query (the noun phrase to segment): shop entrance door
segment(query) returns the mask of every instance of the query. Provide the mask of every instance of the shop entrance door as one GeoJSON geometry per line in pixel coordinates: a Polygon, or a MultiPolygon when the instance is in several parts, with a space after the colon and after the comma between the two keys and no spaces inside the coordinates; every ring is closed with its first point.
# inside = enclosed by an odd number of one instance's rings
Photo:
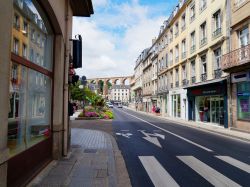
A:
{"type": "Polygon", "coordinates": [[[210,99],[211,105],[210,118],[212,123],[214,123],[218,124],[223,125],[224,119],[223,115],[224,107],[224,101],[222,97],[211,97],[210,99]]]}

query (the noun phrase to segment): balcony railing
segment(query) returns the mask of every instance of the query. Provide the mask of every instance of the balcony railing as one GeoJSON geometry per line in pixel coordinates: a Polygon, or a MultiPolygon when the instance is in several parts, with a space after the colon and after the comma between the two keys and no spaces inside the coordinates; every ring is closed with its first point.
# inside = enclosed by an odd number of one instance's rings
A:
{"type": "Polygon", "coordinates": [[[182,59],[185,59],[186,57],[186,52],[183,52],[182,55],[182,59]]]}
{"type": "Polygon", "coordinates": [[[207,42],[207,37],[203,37],[205,38],[202,38],[200,42],[200,46],[202,46],[206,44],[207,42]]]}
{"type": "Polygon", "coordinates": [[[189,80],[185,79],[183,79],[182,82],[182,86],[187,86],[189,84],[189,80]]]}
{"type": "Polygon", "coordinates": [[[207,73],[203,73],[202,75],[201,73],[201,80],[202,82],[207,80],[207,73]]]}
{"type": "Polygon", "coordinates": [[[218,28],[213,32],[212,37],[214,38],[220,35],[222,31],[222,29],[220,28],[218,28]]]}
{"type": "Polygon", "coordinates": [[[194,52],[196,47],[195,46],[194,44],[192,47],[191,45],[190,53],[192,54],[194,52]]]}
{"type": "Polygon", "coordinates": [[[221,78],[222,72],[222,71],[219,67],[219,69],[214,70],[214,78],[216,79],[221,78]]]}
{"type": "Polygon", "coordinates": [[[235,50],[227,54],[223,55],[222,60],[222,70],[224,70],[237,66],[243,65],[250,62],[250,45],[248,45],[241,48],[235,50]]]}
{"type": "Polygon", "coordinates": [[[176,81],[175,87],[179,87],[179,81],[176,81]]]}
{"type": "Polygon", "coordinates": [[[191,79],[193,85],[196,81],[196,77],[194,75],[191,79]]]}

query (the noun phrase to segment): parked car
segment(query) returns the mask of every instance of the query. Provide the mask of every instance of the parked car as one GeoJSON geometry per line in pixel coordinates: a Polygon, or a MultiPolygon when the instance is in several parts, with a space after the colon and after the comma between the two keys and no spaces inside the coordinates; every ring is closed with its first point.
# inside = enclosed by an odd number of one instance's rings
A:
{"type": "Polygon", "coordinates": [[[114,107],[112,103],[108,103],[107,105],[109,108],[113,108],[114,107]]]}
{"type": "Polygon", "coordinates": [[[119,108],[123,108],[123,106],[120,102],[117,107],[119,108]]]}

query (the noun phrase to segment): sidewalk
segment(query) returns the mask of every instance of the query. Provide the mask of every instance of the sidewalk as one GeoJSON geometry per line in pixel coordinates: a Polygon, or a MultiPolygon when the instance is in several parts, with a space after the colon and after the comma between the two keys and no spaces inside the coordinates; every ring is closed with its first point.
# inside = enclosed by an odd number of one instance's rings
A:
{"type": "MultiPolygon", "coordinates": [[[[141,111],[136,111],[138,112],[147,115],[157,118],[160,118],[166,121],[174,123],[180,125],[187,126],[193,128],[197,128],[201,130],[208,131],[212,133],[216,133],[221,135],[235,138],[240,139],[246,141],[250,141],[250,133],[233,130],[229,128],[226,128],[219,126],[207,123],[198,122],[190,121],[185,121],[185,120],[168,117],[158,115],[141,111]]],[[[134,111],[136,110],[134,108],[126,107],[126,109],[134,111]]]]}
{"type": "Polygon", "coordinates": [[[127,187],[131,186],[125,163],[116,143],[115,139],[109,134],[105,132],[94,130],[83,129],[79,128],[72,128],[71,135],[71,153],[68,158],[64,158],[58,161],[54,161],[49,164],[28,186],[58,187],[60,186],[79,187],[90,187],[94,186],[111,187],[127,187]]]}

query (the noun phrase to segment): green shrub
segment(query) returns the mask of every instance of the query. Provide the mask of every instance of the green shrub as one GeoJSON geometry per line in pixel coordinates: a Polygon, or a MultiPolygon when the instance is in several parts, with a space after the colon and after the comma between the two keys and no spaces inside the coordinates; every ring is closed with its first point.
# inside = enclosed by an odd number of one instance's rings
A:
{"type": "Polygon", "coordinates": [[[106,111],[105,113],[108,117],[109,119],[113,119],[114,117],[112,112],[110,111],[106,111]]]}
{"type": "Polygon", "coordinates": [[[82,112],[77,116],[80,117],[85,117],[85,113],[83,112],[82,112]]]}

